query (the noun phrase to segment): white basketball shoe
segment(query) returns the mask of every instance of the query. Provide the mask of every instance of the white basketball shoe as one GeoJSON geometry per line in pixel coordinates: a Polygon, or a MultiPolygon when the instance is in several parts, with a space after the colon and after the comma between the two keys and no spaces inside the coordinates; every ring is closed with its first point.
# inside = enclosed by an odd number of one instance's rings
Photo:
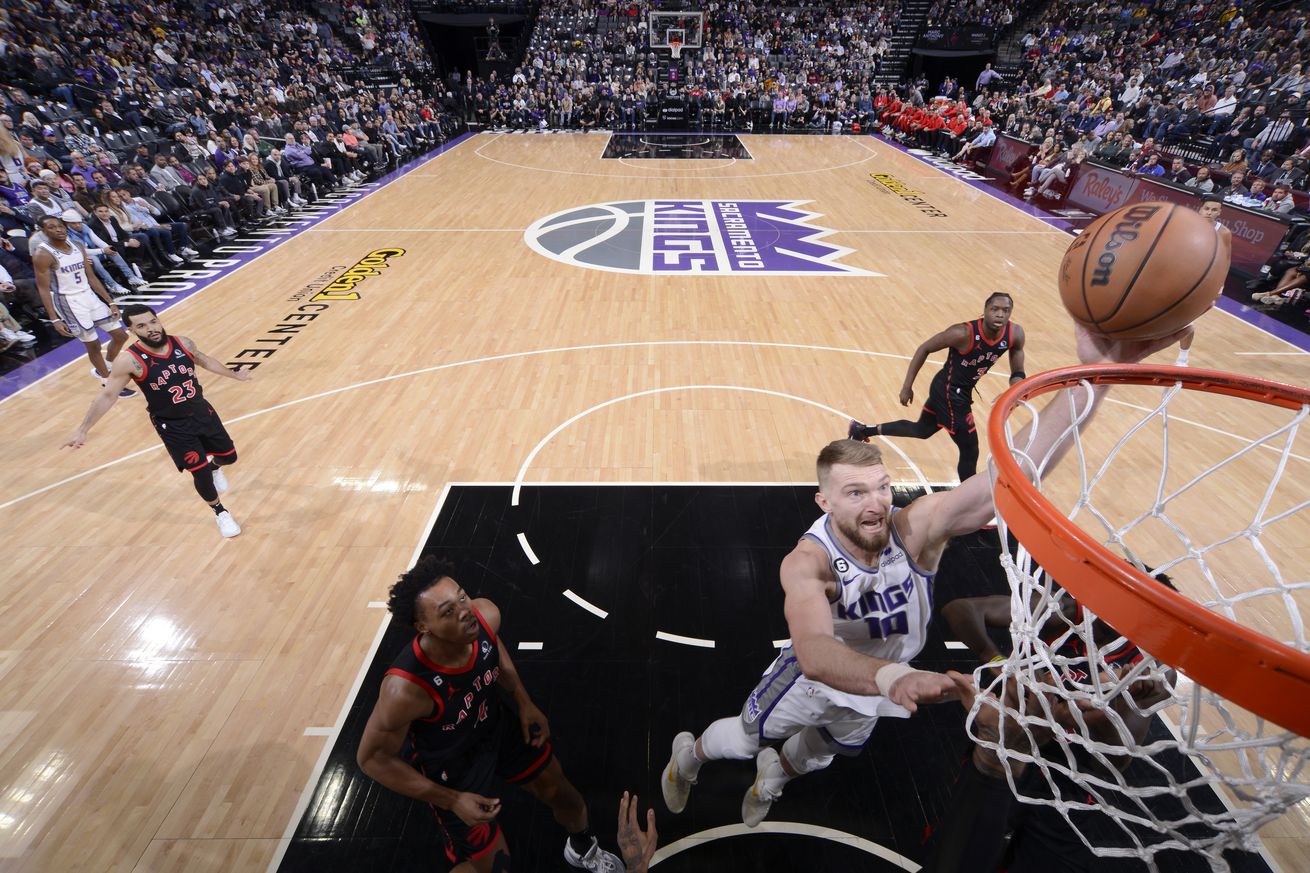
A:
{"type": "Polygon", "coordinates": [[[662,793],[667,807],[674,814],[682,813],[687,804],[691,786],[695,784],[695,780],[686,778],[681,772],[678,766],[678,757],[683,750],[694,745],[695,737],[689,732],[680,732],[673,740],[671,757],[662,775],[661,782],[662,793]]]}
{"type": "Polygon", "coordinates": [[[753,828],[757,826],[767,817],[773,801],[781,796],[781,791],[769,788],[765,777],[775,777],[783,772],[777,751],[770,746],[759,752],[756,759],[757,773],[755,781],[744,796],[742,804],[742,819],[747,826],[753,828]]]}
{"type": "Polygon", "coordinates": [[[241,528],[232,516],[229,511],[225,510],[216,515],[217,526],[222,536],[226,538],[231,538],[241,534],[241,528]]]}

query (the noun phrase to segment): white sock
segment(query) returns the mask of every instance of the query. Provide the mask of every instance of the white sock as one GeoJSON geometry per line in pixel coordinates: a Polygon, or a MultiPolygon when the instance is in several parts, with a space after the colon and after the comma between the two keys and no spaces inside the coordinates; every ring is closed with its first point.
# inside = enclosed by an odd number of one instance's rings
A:
{"type": "Polygon", "coordinates": [[[680,750],[675,757],[675,762],[680,774],[691,782],[697,778],[699,770],[703,763],[695,754],[695,741],[689,746],[680,750]]]}
{"type": "Polygon", "coordinates": [[[1176,366],[1188,366],[1189,350],[1187,349],[1180,349],[1176,360],[1174,364],[1176,366]]]}

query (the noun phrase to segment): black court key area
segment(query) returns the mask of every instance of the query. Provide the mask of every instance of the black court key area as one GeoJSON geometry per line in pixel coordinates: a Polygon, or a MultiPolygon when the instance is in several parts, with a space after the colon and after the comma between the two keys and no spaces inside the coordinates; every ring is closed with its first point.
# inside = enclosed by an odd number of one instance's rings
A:
{"type": "Polygon", "coordinates": [[[608,159],[715,160],[737,159],[742,160],[752,160],[750,152],[735,134],[720,134],[698,133],[679,134],[643,132],[612,133],[601,157],[608,159]]]}
{"type": "MultiPolygon", "coordinates": [[[[655,808],[661,846],[671,853],[655,866],[664,873],[701,871],[878,873],[918,869],[925,832],[941,818],[969,743],[958,703],[928,706],[912,719],[882,719],[862,753],[792,782],[759,830],[741,825],[740,801],[755,773],[750,761],[706,764],[682,816],[666,811],[657,784],[674,735],[683,729],[699,734],[712,719],[735,714],[787,635],[777,574],[782,558],[819,514],[812,486],[525,486],[515,508],[508,485],[453,485],[423,549],[453,559],[466,591],[496,601],[503,615],[502,638],[534,700],[550,719],[555,749],[566,773],[587,799],[595,834],[613,851],[618,797],[627,789],[655,808]],[[532,565],[519,542],[521,532],[541,562],[532,565]]],[[[426,873],[448,869],[435,819],[425,805],[391,793],[361,773],[354,754],[386,668],[414,631],[393,625],[388,628],[279,869],[284,873],[426,873]]],[[[546,808],[518,789],[505,788],[501,819],[517,871],[567,871],[562,855],[564,835],[546,808]]],[[[955,539],[944,557],[934,589],[938,608],[946,597],[1006,592],[994,531],[955,539]]],[[[969,652],[946,648],[946,624],[936,617],[917,667],[971,670],[969,652]]],[[[1138,862],[1097,860],[1071,850],[1069,870],[1143,871],[1138,862]]],[[[1162,871],[1200,873],[1209,867],[1177,855],[1164,858],[1162,871]]],[[[1239,855],[1232,868],[1243,873],[1269,873],[1255,855],[1239,855]]],[[[920,492],[900,489],[895,502],[903,506],[920,492]]]]}

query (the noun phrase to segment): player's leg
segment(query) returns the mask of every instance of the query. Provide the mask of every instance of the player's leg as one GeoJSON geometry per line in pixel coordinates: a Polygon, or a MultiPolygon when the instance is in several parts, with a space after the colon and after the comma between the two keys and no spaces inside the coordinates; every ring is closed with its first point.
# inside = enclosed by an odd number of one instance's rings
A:
{"type": "Polygon", "coordinates": [[[187,419],[154,422],[157,432],[178,469],[189,473],[193,479],[193,485],[197,493],[209,506],[214,513],[220,533],[225,537],[233,537],[241,532],[240,527],[220,501],[218,491],[214,481],[213,468],[207,456],[206,444],[195,423],[187,419]]]}
{"type": "Polygon", "coordinates": [[[869,436],[879,435],[897,437],[907,437],[919,439],[926,439],[936,433],[940,426],[937,415],[925,405],[920,416],[916,421],[900,420],[868,426],[869,436]]]}
{"type": "MultiPolygon", "coordinates": [[[[600,847],[597,839],[591,832],[587,807],[585,801],[578,790],[567,778],[557,758],[550,757],[548,763],[522,784],[528,793],[551,809],[554,819],[568,834],[563,856],[571,866],[592,871],[602,871],[618,873],[623,870],[623,864],[617,856],[600,847]]],[[[521,738],[515,730],[509,730],[516,737],[521,738]]]]}
{"type": "Polygon", "coordinates": [[[225,474],[220,468],[234,464],[238,458],[237,449],[218,415],[211,406],[205,414],[194,416],[201,441],[210,460],[210,470],[217,492],[223,495],[228,489],[228,482],[225,474]]]}
{"type": "Polygon", "coordinates": [[[496,836],[492,842],[469,860],[460,863],[451,868],[451,873],[507,873],[512,869],[510,852],[502,829],[493,823],[490,827],[494,828],[496,836]]]}
{"type": "Polygon", "coordinates": [[[105,358],[110,364],[114,361],[128,340],[128,336],[125,330],[121,327],[116,327],[112,329],[107,329],[110,336],[110,341],[105,358]]]}
{"type": "Polygon", "coordinates": [[[877,722],[877,717],[859,715],[844,708],[825,704],[821,694],[792,709],[795,725],[779,725],[788,736],[780,748],[764,748],[756,759],[756,778],[744,796],[742,806],[743,823],[754,828],[767,816],[773,802],[781,796],[787,783],[800,776],[827,768],[838,754],[853,756],[860,752],[877,722]],[[817,701],[822,708],[818,708],[810,701],[817,701]],[[802,726],[802,720],[811,722],[802,726]]]}
{"type": "Polygon", "coordinates": [[[967,405],[955,408],[953,417],[956,425],[948,430],[959,451],[959,459],[957,465],[957,473],[960,483],[976,474],[980,447],[973,416],[967,405]]]}
{"type": "Polygon", "coordinates": [[[103,353],[99,338],[93,335],[91,340],[83,339],[87,354],[97,375],[103,380],[109,378],[110,370],[103,353]]]}
{"type": "Polygon", "coordinates": [[[661,789],[667,807],[675,814],[682,812],[686,805],[691,787],[696,783],[700,769],[705,763],[715,760],[750,760],[759,754],[765,724],[770,719],[788,690],[803,676],[795,655],[784,651],[768,668],[749,696],[738,715],[715,720],[698,739],[689,732],[680,732],[673,740],[671,757],[661,775],[661,789]]]}

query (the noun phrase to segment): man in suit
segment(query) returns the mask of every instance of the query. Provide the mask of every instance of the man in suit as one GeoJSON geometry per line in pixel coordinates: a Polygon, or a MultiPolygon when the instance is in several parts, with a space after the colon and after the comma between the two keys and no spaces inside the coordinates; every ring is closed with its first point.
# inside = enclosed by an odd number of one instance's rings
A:
{"type": "Polygon", "coordinates": [[[108,205],[102,204],[95,207],[91,217],[85,223],[94,235],[107,243],[108,247],[123,254],[129,261],[138,264],[150,263],[162,273],[170,267],[159,258],[145,234],[133,233],[124,228],[113,215],[108,205]]]}

